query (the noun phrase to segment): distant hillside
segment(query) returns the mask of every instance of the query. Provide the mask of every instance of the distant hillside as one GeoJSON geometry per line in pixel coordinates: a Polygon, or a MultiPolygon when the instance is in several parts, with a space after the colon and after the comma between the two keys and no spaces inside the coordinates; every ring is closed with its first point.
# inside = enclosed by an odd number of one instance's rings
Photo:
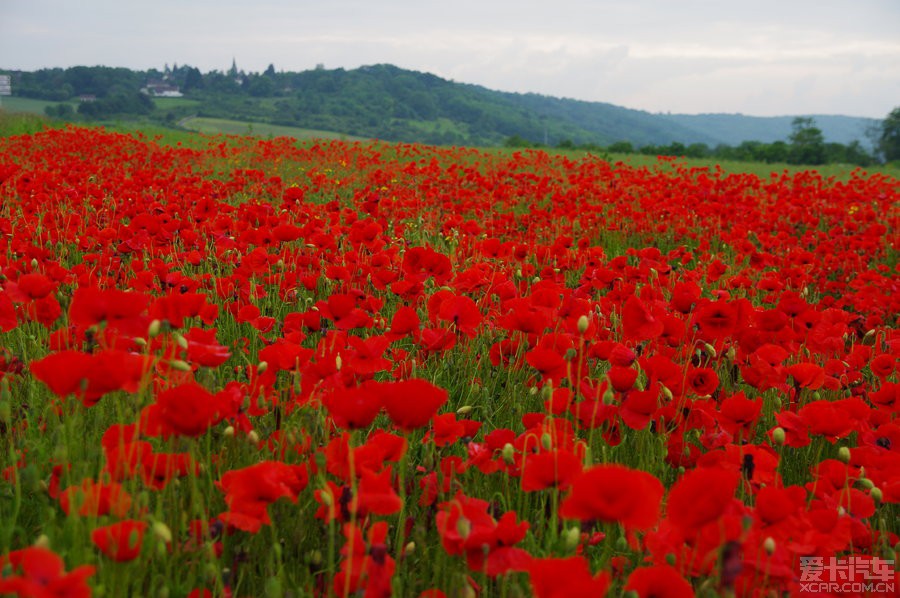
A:
{"type": "MultiPolygon", "coordinates": [[[[791,131],[791,116],[767,118],[724,114],[686,115],[655,114],[599,102],[590,102],[539,95],[499,92],[475,85],[454,82],[429,74],[381,64],[349,70],[319,68],[302,72],[276,72],[272,65],[264,73],[243,73],[234,64],[228,72],[214,71],[204,74],[190,66],[144,71],[105,67],[83,67],[44,69],[33,72],[12,72],[14,95],[48,101],[50,114],[71,119],[147,118],[172,125],[191,117],[227,119],[326,131],[358,137],[449,145],[499,145],[511,138],[552,145],[567,141],[577,144],[605,146],[622,140],[637,147],[672,144],[736,145],[749,140],[767,142],[787,139],[791,131]]],[[[874,120],[842,116],[813,116],[828,142],[848,143],[855,140],[869,146],[864,132],[874,120]]]]}
{"type": "MultiPolygon", "coordinates": [[[[787,139],[791,132],[793,116],[763,117],[746,116],[739,114],[707,114],[691,115],[673,114],[658,116],[662,119],[713,137],[719,142],[729,145],[739,145],[742,141],[753,140],[768,143],[787,139]]],[[[880,122],[875,119],[834,115],[811,115],[815,120],[817,128],[821,129],[826,141],[847,144],[853,141],[858,141],[867,147],[871,145],[866,135],[869,127],[880,122]]]]}

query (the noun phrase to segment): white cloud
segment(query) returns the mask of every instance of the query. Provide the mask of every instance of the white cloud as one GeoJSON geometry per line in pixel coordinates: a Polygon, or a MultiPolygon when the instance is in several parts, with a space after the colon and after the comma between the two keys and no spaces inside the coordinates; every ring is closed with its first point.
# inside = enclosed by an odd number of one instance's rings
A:
{"type": "Polygon", "coordinates": [[[613,103],[654,111],[701,112],[740,112],[751,114],[837,113],[881,117],[900,103],[900,3],[893,0],[762,0],[741,4],[716,0],[642,0],[622,1],[558,0],[552,3],[526,0],[458,0],[452,3],[401,0],[313,2],[290,0],[156,0],[82,0],[0,0],[0,67],[29,69],[80,64],[105,64],[138,68],[161,67],[163,63],[191,64],[205,70],[229,68],[233,57],[243,69],[261,71],[271,62],[280,70],[304,70],[322,62],[330,68],[386,63],[506,91],[531,92],[613,103]]]}

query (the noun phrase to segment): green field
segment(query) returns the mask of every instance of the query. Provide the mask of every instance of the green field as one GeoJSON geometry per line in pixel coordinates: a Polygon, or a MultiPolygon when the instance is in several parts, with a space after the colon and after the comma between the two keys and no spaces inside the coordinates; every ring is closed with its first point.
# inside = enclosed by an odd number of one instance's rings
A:
{"type": "Polygon", "coordinates": [[[188,107],[195,107],[203,104],[200,101],[191,99],[175,97],[158,97],[153,98],[153,102],[157,109],[163,110],[170,109],[188,107]]]}
{"type": "Polygon", "coordinates": [[[75,109],[77,106],[77,102],[58,102],[11,96],[5,96],[0,99],[0,108],[9,112],[16,112],[44,114],[44,109],[48,106],[54,106],[63,103],[70,103],[75,109]]]}
{"type": "Polygon", "coordinates": [[[352,141],[363,140],[363,138],[342,134],[337,132],[308,129],[264,123],[256,123],[216,118],[200,117],[192,117],[180,121],[179,125],[186,129],[209,135],[225,134],[230,135],[244,135],[260,137],[292,137],[298,140],[320,138],[352,141]]]}

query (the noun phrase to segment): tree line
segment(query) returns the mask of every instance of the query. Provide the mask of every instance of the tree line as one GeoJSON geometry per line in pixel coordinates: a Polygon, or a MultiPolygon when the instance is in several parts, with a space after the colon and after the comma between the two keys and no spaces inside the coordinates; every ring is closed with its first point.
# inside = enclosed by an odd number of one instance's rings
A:
{"type": "Polygon", "coordinates": [[[391,65],[377,65],[351,70],[318,68],[301,72],[279,72],[271,64],[261,73],[245,73],[234,62],[229,70],[204,72],[187,64],[143,71],[101,66],[42,69],[31,72],[12,72],[14,94],[60,103],[47,107],[47,114],[58,118],[96,120],[119,118],[146,118],[170,125],[190,115],[226,118],[336,131],[351,135],[388,140],[446,145],[505,145],[521,147],[554,146],[652,154],[817,165],[835,161],[866,166],[880,160],[900,160],[900,108],[890,113],[874,135],[873,150],[856,141],[844,144],[825,141],[822,131],[811,118],[797,118],[788,140],[771,142],[746,141],[734,146],[702,142],[686,138],[684,130],[674,128],[652,115],[606,104],[581,102],[526,94],[509,94],[445,80],[431,74],[405,70],[391,65]],[[143,90],[150,81],[163,82],[178,89],[191,102],[158,104],[143,90]],[[683,139],[659,144],[659,139],[683,139]]]}
{"type": "MultiPolygon", "coordinates": [[[[791,134],[787,140],[768,143],[757,141],[745,141],[736,146],[720,145],[711,147],[704,143],[685,144],[678,142],[659,145],[648,144],[638,147],[627,141],[621,141],[605,146],[590,144],[576,144],[569,140],[564,140],[554,146],[561,149],[577,149],[591,151],[604,151],[612,153],[637,154],[694,158],[711,158],[724,160],[771,163],[784,163],[796,165],[850,164],[865,167],[878,163],[883,159],[889,161],[900,159],[900,108],[896,108],[874,133],[876,152],[868,151],[858,140],[845,144],[827,141],[812,117],[798,117],[793,120],[791,134]]],[[[520,137],[511,137],[506,142],[507,147],[541,147],[541,143],[532,143],[520,137]]]]}

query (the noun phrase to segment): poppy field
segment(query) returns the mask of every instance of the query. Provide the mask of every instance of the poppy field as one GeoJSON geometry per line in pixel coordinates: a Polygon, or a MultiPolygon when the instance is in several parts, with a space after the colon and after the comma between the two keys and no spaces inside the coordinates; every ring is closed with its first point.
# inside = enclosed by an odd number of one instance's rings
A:
{"type": "Polygon", "coordinates": [[[175,146],[136,136],[73,127],[0,140],[0,596],[420,596],[424,598],[628,596],[894,596],[900,528],[900,301],[898,180],[857,171],[847,180],[826,179],[814,172],[757,177],[666,160],[640,169],[592,157],[371,143],[218,137],[175,146]],[[864,590],[810,591],[802,565],[837,558],[854,562],[864,590]]]}

